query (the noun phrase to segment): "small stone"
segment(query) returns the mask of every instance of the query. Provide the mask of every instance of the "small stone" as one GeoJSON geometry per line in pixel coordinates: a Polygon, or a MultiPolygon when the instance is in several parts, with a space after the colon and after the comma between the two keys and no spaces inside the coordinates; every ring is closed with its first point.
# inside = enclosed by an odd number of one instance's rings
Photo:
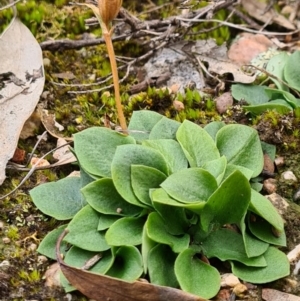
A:
{"type": "Polygon", "coordinates": [[[274,164],[272,160],[268,154],[264,154],[264,164],[263,169],[264,171],[269,173],[270,174],[274,174],[275,170],[275,168],[274,164]]]}
{"type": "Polygon", "coordinates": [[[279,157],[275,158],[274,162],[277,167],[279,167],[283,166],[285,162],[284,157],[279,157]]]}
{"type": "Polygon", "coordinates": [[[2,237],[2,241],[4,244],[8,244],[12,241],[7,237],[4,237],[3,239],[2,237]]]}
{"type": "Polygon", "coordinates": [[[10,262],[7,260],[2,260],[4,261],[0,262],[0,269],[6,268],[10,266],[10,262]]]}
{"type": "Polygon", "coordinates": [[[216,108],[219,113],[222,114],[226,112],[228,108],[232,106],[233,104],[233,98],[230,92],[225,92],[220,96],[218,97],[214,100],[216,104],[216,108]]]}
{"type": "Polygon", "coordinates": [[[173,105],[175,109],[175,110],[180,112],[181,111],[185,109],[183,108],[185,108],[183,103],[181,101],[175,100],[173,101],[173,105]]]}
{"type": "Polygon", "coordinates": [[[58,263],[57,262],[53,264],[52,264],[45,273],[44,277],[45,281],[45,286],[48,287],[61,287],[60,276],[60,268],[58,263]]]}
{"type": "Polygon", "coordinates": [[[221,287],[234,287],[238,284],[240,283],[239,279],[234,275],[230,273],[226,273],[226,274],[221,275],[221,287]]]}
{"type": "Polygon", "coordinates": [[[37,244],[33,243],[29,245],[27,249],[32,252],[36,251],[37,249],[37,244]]]}
{"type": "Polygon", "coordinates": [[[47,67],[51,65],[51,62],[49,58],[45,58],[44,57],[43,62],[44,67],[47,67]]]}
{"type": "Polygon", "coordinates": [[[293,198],[294,202],[299,203],[300,201],[300,188],[294,193],[293,198]]]}
{"type": "Polygon", "coordinates": [[[37,258],[37,260],[38,264],[42,264],[48,262],[48,258],[47,257],[43,255],[39,255],[37,258]]]}
{"type": "Polygon", "coordinates": [[[4,227],[4,222],[0,220],[0,231],[2,231],[4,227]]]}
{"type": "Polygon", "coordinates": [[[248,289],[247,289],[246,285],[240,283],[236,285],[233,289],[233,293],[237,296],[243,298],[241,297],[245,297],[244,296],[248,289]]]}
{"type": "Polygon", "coordinates": [[[276,192],[277,187],[276,183],[277,185],[277,180],[272,178],[271,178],[264,180],[263,184],[263,188],[264,190],[267,194],[271,194],[275,192],[276,192]]]}
{"type": "Polygon", "coordinates": [[[286,181],[293,183],[293,182],[297,182],[297,178],[296,177],[292,171],[286,171],[281,174],[281,178],[286,181]]]}

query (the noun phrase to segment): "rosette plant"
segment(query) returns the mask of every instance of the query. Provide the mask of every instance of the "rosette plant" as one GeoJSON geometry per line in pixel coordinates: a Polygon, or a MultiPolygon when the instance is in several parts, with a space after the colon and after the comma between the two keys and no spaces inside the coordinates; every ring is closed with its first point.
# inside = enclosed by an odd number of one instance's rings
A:
{"type": "MultiPolygon", "coordinates": [[[[263,167],[263,153],[257,132],[250,127],[236,124],[226,125],[220,122],[212,122],[203,128],[187,120],[181,123],[168,119],[157,113],[149,111],[139,111],[133,113],[128,129],[129,136],[124,135],[107,128],[92,127],[74,135],[74,149],[80,168],[80,177],[67,177],[56,182],[43,184],[30,191],[34,203],[42,212],[59,220],[70,220],[67,224],[49,233],[40,244],[38,251],[55,260],[54,248],[57,238],[64,228],[69,229],[60,251],[65,254],[65,262],[78,268],[95,255],[101,253],[101,259],[90,269],[94,272],[130,281],[143,277],[155,284],[178,288],[204,298],[210,298],[216,295],[220,286],[220,274],[217,267],[225,261],[230,263],[232,272],[240,279],[254,283],[265,283],[289,275],[289,264],[286,255],[277,248],[286,244],[283,221],[269,200],[252,188],[251,180],[259,175],[263,167]],[[66,250],[65,243],[71,246],[66,250]]],[[[63,284],[68,292],[72,289],[64,279],[63,284]]]]}

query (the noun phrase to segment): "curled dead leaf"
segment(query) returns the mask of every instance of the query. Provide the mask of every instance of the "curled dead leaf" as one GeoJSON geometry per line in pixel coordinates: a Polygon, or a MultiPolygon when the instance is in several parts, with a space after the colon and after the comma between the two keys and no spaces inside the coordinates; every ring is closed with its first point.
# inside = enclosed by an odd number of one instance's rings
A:
{"type": "Polygon", "coordinates": [[[61,242],[68,231],[66,229],[61,235],[57,242],[56,249],[56,257],[62,272],[69,282],[72,285],[82,293],[88,297],[97,301],[109,300],[118,301],[198,301],[208,301],[208,300],[182,291],[177,289],[155,285],[139,281],[129,282],[111,277],[93,273],[67,265],[62,259],[60,253],[60,246],[61,242]]]}

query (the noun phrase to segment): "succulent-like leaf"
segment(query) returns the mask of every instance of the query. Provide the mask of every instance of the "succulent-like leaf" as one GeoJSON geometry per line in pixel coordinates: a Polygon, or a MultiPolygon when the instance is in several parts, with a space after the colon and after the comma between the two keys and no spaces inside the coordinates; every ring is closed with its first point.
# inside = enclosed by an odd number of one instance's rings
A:
{"type": "Polygon", "coordinates": [[[134,193],[131,182],[131,165],[142,165],[151,167],[155,168],[163,173],[167,175],[168,173],[168,169],[167,164],[164,159],[162,155],[157,151],[151,148],[144,146],[131,144],[133,145],[123,145],[118,147],[115,154],[112,164],[112,178],[115,186],[120,195],[128,202],[132,204],[137,206],[146,207],[146,205],[142,204],[137,198],[134,193]]]}
{"type": "Polygon", "coordinates": [[[266,266],[266,261],[262,255],[254,258],[249,258],[246,253],[242,235],[239,234],[231,230],[225,229],[220,229],[210,233],[206,240],[203,241],[201,246],[205,255],[209,258],[216,257],[223,261],[229,260],[233,260],[241,262],[247,266],[262,267],[266,266]]]}
{"type": "Polygon", "coordinates": [[[111,215],[101,214],[100,215],[99,221],[97,229],[99,231],[107,230],[114,222],[120,218],[120,216],[111,215]]]}
{"type": "Polygon", "coordinates": [[[274,247],[270,247],[264,254],[267,263],[267,267],[256,268],[258,267],[249,267],[237,262],[231,262],[232,271],[236,276],[245,281],[253,283],[267,283],[289,275],[290,271],[290,265],[287,257],[285,254],[274,247]]]}
{"type": "Polygon", "coordinates": [[[249,206],[249,210],[257,214],[267,221],[268,222],[276,229],[281,232],[285,231],[284,230],[284,225],[282,217],[279,214],[271,202],[265,197],[259,193],[252,189],[251,192],[251,200],[249,206]]]}
{"type": "Polygon", "coordinates": [[[182,251],[188,247],[190,238],[188,234],[185,234],[180,236],[176,236],[172,235],[168,232],[166,228],[163,220],[158,213],[154,212],[153,212],[149,214],[146,224],[146,228],[148,237],[154,241],[160,243],[168,245],[172,248],[173,252],[178,253],[182,251]]]}
{"type": "Polygon", "coordinates": [[[163,115],[161,115],[155,112],[146,110],[143,110],[139,111],[134,111],[131,117],[130,122],[128,126],[129,135],[133,137],[138,141],[142,141],[148,139],[149,139],[150,132],[155,125],[163,118],[163,115]]]}
{"type": "MultiPolygon", "coordinates": [[[[43,239],[39,246],[37,250],[39,253],[44,255],[51,259],[56,260],[55,247],[58,239],[67,226],[68,225],[62,225],[48,233],[43,239]]],[[[60,253],[65,255],[67,248],[67,243],[63,242],[62,242],[60,246],[60,253]]]]}
{"type": "Polygon", "coordinates": [[[46,183],[42,185],[36,187],[30,191],[30,195],[34,203],[44,214],[49,215],[53,217],[58,220],[67,220],[73,218],[76,213],[82,208],[86,205],[86,203],[81,196],[80,191],[81,181],[79,177],[67,177],[56,182],[46,183]]]}
{"type": "Polygon", "coordinates": [[[103,178],[93,182],[84,187],[81,191],[86,201],[97,211],[101,213],[106,214],[122,216],[131,216],[138,215],[142,211],[142,207],[135,206],[125,201],[122,197],[117,191],[113,183],[112,179],[107,178],[103,178]]]}
{"type": "Polygon", "coordinates": [[[209,123],[204,127],[204,130],[215,140],[216,135],[219,130],[224,126],[225,126],[225,123],[223,122],[218,121],[214,121],[209,123]]]}
{"type": "Polygon", "coordinates": [[[201,223],[204,230],[208,231],[210,224],[224,225],[225,224],[235,223],[239,224],[246,212],[250,202],[251,192],[250,184],[240,171],[234,171],[230,176],[226,178],[208,200],[205,205],[201,215],[201,223]]]}
{"type": "Polygon", "coordinates": [[[121,246],[123,247],[113,249],[113,253],[115,257],[114,263],[111,268],[107,271],[106,275],[128,281],[133,281],[137,279],[141,276],[143,272],[142,259],[141,255],[139,251],[136,247],[132,246],[121,246]]]}
{"type": "Polygon", "coordinates": [[[100,214],[87,204],[86,206],[77,213],[67,227],[69,231],[64,240],[69,243],[82,249],[90,251],[98,252],[108,250],[110,247],[106,242],[104,233],[97,231],[98,224],[99,222],[100,214]]]}
{"type": "Polygon", "coordinates": [[[137,197],[140,202],[151,207],[152,207],[151,199],[149,193],[150,189],[156,188],[168,177],[164,173],[154,168],[142,165],[131,165],[131,178],[132,188],[136,197],[137,197]]]}
{"type": "Polygon", "coordinates": [[[220,155],[214,141],[208,133],[204,129],[197,125],[187,120],[185,120],[178,129],[176,136],[177,139],[180,144],[191,167],[200,167],[207,162],[212,160],[219,159],[220,155]]]}
{"type": "Polygon", "coordinates": [[[123,217],[125,218],[118,219],[115,223],[110,226],[105,235],[105,239],[110,246],[135,245],[140,245],[142,242],[142,237],[143,229],[145,222],[145,217],[140,217],[136,218],[132,217],[123,217]]]}
{"type": "Polygon", "coordinates": [[[150,140],[157,139],[175,139],[176,137],[176,133],[181,123],[178,122],[174,120],[164,117],[163,117],[154,125],[150,133],[149,138],[150,140]]]}
{"type": "Polygon", "coordinates": [[[207,201],[217,188],[217,182],[214,176],[207,171],[202,168],[195,167],[195,168],[184,169],[177,172],[169,176],[160,186],[173,198],[180,202],[185,203],[195,203],[203,201],[207,201]]]}
{"type": "Polygon", "coordinates": [[[155,149],[161,153],[168,165],[170,173],[171,174],[182,169],[186,169],[188,166],[188,162],[182,149],[180,145],[177,141],[169,139],[159,139],[155,140],[147,140],[143,141],[143,145],[154,148],[155,149]]]}
{"type": "Polygon", "coordinates": [[[263,154],[261,146],[259,137],[257,131],[247,126],[235,124],[231,124],[223,127],[219,130],[216,136],[216,143],[221,155],[225,155],[227,159],[228,163],[245,167],[253,171],[253,178],[261,173],[263,166],[263,154]]]}
{"type": "Polygon", "coordinates": [[[175,275],[174,266],[177,255],[171,249],[168,245],[159,244],[150,250],[149,254],[148,265],[149,275],[151,283],[164,286],[175,287],[175,288],[179,286],[177,279],[175,275]]]}
{"type": "Polygon", "coordinates": [[[99,177],[111,177],[111,163],[115,153],[117,146],[125,144],[135,144],[135,139],[129,136],[124,136],[124,135],[114,131],[107,128],[96,127],[92,127],[74,135],[74,149],[80,165],[85,171],[92,175],[99,177]]]}
{"type": "Polygon", "coordinates": [[[284,77],[286,81],[287,81],[289,85],[299,91],[300,91],[300,78],[299,74],[300,62],[300,51],[295,51],[289,58],[284,68],[284,77]]]}
{"type": "Polygon", "coordinates": [[[227,163],[226,157],[224,156],[223,156],[219,158],[218,159],[206,162],[202,167],[202,168],[206,170],[215,177],[216,180],[218,185],[221,183],[225,174],[227,163]]]}
{"type": "Polygon", "coordinates": [[[220,286],[220,275],[217,269],[200,260],[197,255],[193,249],[187,249],[179,254],[175,262],[175,274],[182,290],[199,296],[205,298],[209,299],[213,297],[218,293],[220,286]]]}

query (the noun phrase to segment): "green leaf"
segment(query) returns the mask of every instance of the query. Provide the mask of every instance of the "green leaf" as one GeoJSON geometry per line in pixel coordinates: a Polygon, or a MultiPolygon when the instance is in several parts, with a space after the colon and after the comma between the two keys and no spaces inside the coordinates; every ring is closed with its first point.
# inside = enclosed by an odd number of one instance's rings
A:
{"type": "Polygon", "coordinates": [[[167,230],[165,226],[164,221],[157,212],[153,212],[149,214],[146,224],[146,228],[148,237],[154,241],[164,244],[168,245],[172,248],[173,252],[178,253],[182,251],[188,247],[190,238],[188,234],[184,234],[183,236],[175,236],[170,234],[167,230]]]}
{"type": "Polygon", "coordinates": [[[267,65],[266,70],[267,71],[273,75],[275,77],[270,77],[270,80],[274,82],[279,90],[288,90],[288,87],[281,82],[283,81],[279,81],[277,78],[284,80],[284,69],[287,62],[289,58],[289,55],[285,52],[280,52],[280,53],[270,58],[270,59],[267,65]]]}
{"type": "Polygon", "coordinates": [[[129,144],[134,144],[135,140],[129,136],[124,136],[124,135],[104,127],[92,127],[74,135],[74,149],[80,165],[84,170],[90,174],[95,176],[106,177],[111,177],[111,163],[118,145],[129,144]]]}
{"type": "Polygon", "coordinates": [[[220,184],[225,174],[226,167],[227,163],[226,157],[224,156],[221,157],[215,160],[210,161],[206,163],[201,167],[206,170],[215,177],[218,186],[220,184]]]}
{"type": "Polygon", "coordinates": [[[205,263],[198,258],[196,252],[192,249],[187,249],[179,254],[175,262],[175,274],[182,290],[199,296],[206,299],[209,299],[215,296],[218,292],[220,288],[220,275],[217,269],[205,263]]]}
{"type": "Polygon", "coordinates": [[[131,165],[142,165],[152,167],[157,169],[166,175],[168,172],[168,168],[166,163],[162,155],[157,151],[148,147],[140,145],[124,145],[117,148],[112,164],[112,176],[114,184],[117,190],[124,199],[131,204],[143,207],[146,207],[146,205],[142,204],[137,198],[134,193],[131,182],[131,165]]]}
{"type": "Polygon", "coordinates": [[[165,245],[158,244],[158,245],[151,249],[149,253],[148,266],[150,280],[152,284],[160,285],[165,286],[177,288],[179,285],[177,279],[175,275],[174,266],[177,255],[173,252],[169,246],[165,245]]]}
{"type": "Polygon", "coordinates": [[[299,72],[300,66],[300,51],[295,51],[289,58],[284,68],[284,76],[289,85],[298,91],[300,91],[300,76],[299,72]]]}
{"type": "Polygon", "coordinates": [[[144,273],[146,274],[148,270],[148,265],[149,253],[151,249],[157,245],[157,243],[149,238],[148,234],[147,236],[146,224],[145,223],[143,230],[142,241],[141,252],[143,261],[144,273]]]}
{"type": "Polygon", "coordinates": [[[149,138],[150,139],[175,139],[176,137],[176,133],[180,125],[180,123],[174,120],[164,117],[163,117],[154,125],[150,133],[149,138]]]}
{"type": "Polygon", "coordinates": [[[241,172],[235,170],[230,176],[226,178],[208,200],[205,205],[201,215],[201,223],[204,230],[208,231],[210,224],[214,224],[221,225],[235,223],[239,224],[246,212],[249,204],[250,203],[251,191],[250,185],[247,179],[243,176],[241,172]]]}
{"type": "Polygon", "coordinates": [[[106,230],[116,221],[121,218],[118,216],[112,215],[100,214],[99,222],[98,225],[97,230],[100,231],[106,230]]]}
{"type": "Polygon", "coordinates": [[[267,87],[266,92],[269,95],[270,99],[274,100],[279,99],[283,99],[293,108],[299,107],[300,103],[300,100],[295,97],[294,95],[287,91],[280,90],[276,89],[268,88],[267,87]]]}
{"type": "Polygon", "coordinates": [[[164,158],[169,168],[169,173],[173,173],[182,169],[186,169],[188,166],[188,162],[182,149],[180,145],[177,141],[169,139],[161,139],[157,140],[145,140],[142,144],[146,146],[158,150],[164,158]]]}
{"type": "Polygon", "coordinates": [[[160,186],[173,198],[183,203],[195,203],[207,200],[217,188],[217,183],[215,178],[207,171],[201,168],[194,167],[196,168],[183,169],[169,176],[160,186]]]}
{"type": "MultiPolygon", "coordinates": [[[[57,241],[59,237],[68,225],[62,225],[48,233],[43,239],[39,246],[37,250],[39,253],[44,255],[51,259],[56,260],[56,254],[55,249],[57,241]]],[[[63,240],[60,246],[60,254],[61,254],[65,255],[67,247],[67,245],[63,240]]]]}
{"type": "Polygon", "coordinates": [[[156,207],[156,203],[158,204],[171,205],[169,206],[180,207],[185,208],[197,213],[197,214],[201,214],[203,208],[206,202],[202,201],[196,203],[192,203],[188,204],[181,203],[173,199],[168,195],[164,189],[161,188],[159,189],[152,190],[150,194],[154,207],[156,207]]]}
{"type": "Polygon", "coordinates": [[[176,137],[182,148],[188,161],[189,161],[191,167],[200,167],[207,162],[212,160],[219,159],[220,155],[214,141],[208,133],[204,129],[192,122],[185,120],[178,129],[176,137]]]}
{"type": "Polygon", "coordinates": [[[225,126],[225,124],[224,122],[214,121],[209,123],[204,127],[204,130],[215,140],[216,135],[219,130],[224,126],[225,126]]]}
{"type": "Polygon", "coordinates": [[[244,106],[243,108],[247,111],[252,113],[255,115],[259,115],[263,113],[268,110],[274,110],[278,112],[280,114],[286,114],[293,110],[293,108],[283,99],[277,99],[279,100],[274,100],[267,102],[269,103],[259,105],[251,106],[244,106]]]}
{"type": "Polygon", "coordinates": [[[163,118],[163,116],[153,111],[143,110],[139,111],[134,111],[131,117],[130,122],[128,128],[130,136],[134,137],[137,141],[142,141],[148,139],[149,139],[150,132],[155,125],[163,118]]]}
{"type": "Polygon", "coordinates": [[[249,215],[248,220],[248,226],[250,230],[253,235],[261,240],[266,242],[270,244],[281,246],[286,246],[286,237],[285,232],[281,232],[275,233],[275,232],[271,225],[263,219],[258,218],[257,216],[255,221],[252,221],[249,215]]]}
{"type": "Polygon", "coordinates": [[[247,232],[244,217],[240,224],[240,228],[243,238],[246,253],[249,258],[254,257],[260,256],[266,252],[269,246],[269,244],[256,238],[250,233],[247,232]]]}
{"type": "Polygon", "coordinates": [[[253,178],[261,173],[263,166],[263,153],[261,147],[260,140],[257,131],[250,127],[244,125],[234,124],[223,126],[218,132],[216,138],[216,143],[221,155],[225,155],[227,162],[233,164],[248,168],[253,171],[253,178]]]}
{"type": "Polygon", "coordinates": [[[106,242],[105,238],[104,233],[97,231],[98,224],[99,222],[100,214],[87,204],[86,206],[77,213],[69,224],[67,228],[70,232],[65,236],[64,240],[69,243],[82,249],[95,252],[108,250],[110,248],[106,242]]]}
{"type": "Polygon", "coordinates": [[[252,283],[266,283],[277,280],[290,274],[290,265],[286,255],[284,253],[273,247],[269,247],[269,248],[264,254],[267,264],[267,266],[259,268],[255,267],[249,267],[237,262],[231,262],[232,270],[233,274],[239,278],[245,281],[252,283]]]}
{"type": "Polygon", "coordinates": [[[267,103],[269,101],[269,97],[268,96],[265,92],[266,86],[249,85],[241,84],[236,84],[231,86],[231,89],[233,98],[239,101],[242,100],[246,101],[249,105],[254,106],[267,103]]]}
{"type": "Polygon", "coordinates": [[[216,257],[223,261],[229,260],[233,260],[241,262],[248,266],[262,267],[266,266],[266,262],[263,256],[253,258],[249,258],[246,253],[242,235],[239,234],[231,230],[225,229],[220,229],[210,233],[208,237],[203,241],[201,246],[205,255],[209,258],[216,257]]]}
{"type": "Polygon", "coordinates": [[[108,244],[112,246],[133,245],[140,245],[142,242],[142,237],[143,227],[145,223],[145,217],[140,217],[136,218],[130,217],[126,217],[119,219],[113,224],[109,228],[106,233],[105,238],[108,244]]]}
{"type": "Polygon", "coordinates": [[[41,211],[45,214],[53,217],[58,220],[66,220],[70,219],[82,208],[87,204],[82,198],[80,193],[81,179],[78,177],[68,177],[55,182],[47,183],[40,185],[36,187],[30,191],[30,195],[34,203],[38,208],[41,211]]]}
{"type": "Polygon", "coordinates": [[[186,213],[184,208],[176,207],[163,204],[157,202],[153,202],[154,209],[158,212],[163,219],[165,224],[166,229],[170,234],[175,235],[181,235],[187,232],[188,228],[190,225],[189,221],[186,216],[186,213]],[[169,213],[172,212],[172,214],[169,213]]]}
{"type": "MultiPolygon", "coordinates": [[[[73,267],[81,268],[91,259],[96,257],[94,256],[99,256],[100,258],[88,271],[100,274],[104,274],[110,268],[113,263],[113,259],[111,251],[101,252],[103,253],[86,251],[76,247],[72,247],[67,253],[64,262],[73,267]]],[[[76,290],[73,286],[72,287],[62,273],[61,276],[61,283],[64,288],[66,292],[70,292],[76,290]]]]}
{"type": "Polygon", "coordinates": [[[260,216],[273,226],[276,229],[281,232],[285,231],[284,230],[284,225],[282,217],[279,214],[271,202],[265,197],[259,193],[254,190],[251,190],[251,199],[249,207],[249,210],[255,213],[260,216]]]}
{"type": "Polygon", "coordinates": [[[152,207],[151,199],[149,194],[149,190],[153,188],[159,188],[160,184],[167,178],[165,174],[158,170],[154,168],[146,166],[140,165],[131,165],[131,178],[132,188],[134,193],[141,203],[152,207]]]}
{"type": "Polygon", "coordinates": [[[253,172],[253,170],[251,170],[242,166],[231,164],[227,164],[224,176],[223,175],[223,180],[227,178],[230,174],[237,170],[241,172],[247,179],[248,181],[252,178],[253,172]]]}
{"type": "Polygon", "coordinates": [[[129,216],[138,215],[142,210],[142,208],[133,205],[125,201],[122,197],[117,191],[114,185],[112,180],[107,178],[103,178],[93,182],[84,187],[81,191],[84,197],[89,204],[97,211],[101,213],[106,214],[122,216],[129,216]]]}
{"type": "Polygon", "coordinates": [[[133,246],[123,246],[114,250],[114,254],[115,256],[115,260],[112,266],[108,271],[106,275],[128,281],[133,281],[137,279],[141,276],[143,272],[142,259],[141,255],[137,248],[133,246]]]}

